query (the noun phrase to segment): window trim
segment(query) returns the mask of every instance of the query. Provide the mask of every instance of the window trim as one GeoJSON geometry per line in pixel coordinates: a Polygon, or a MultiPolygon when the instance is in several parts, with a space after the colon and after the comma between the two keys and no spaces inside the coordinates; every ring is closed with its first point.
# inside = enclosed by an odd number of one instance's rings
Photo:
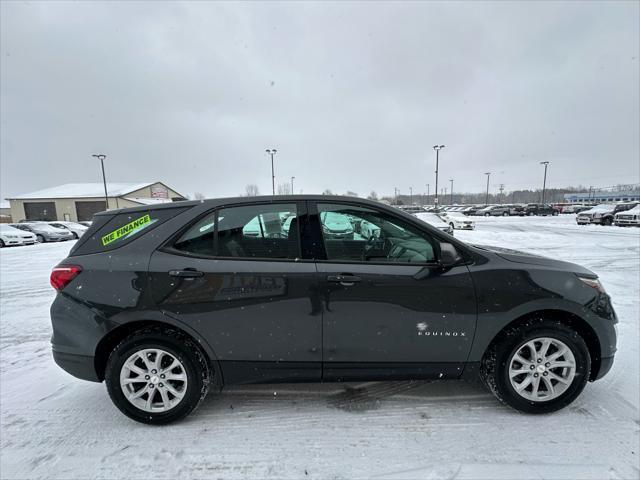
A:
{"type": "Polygon", "coordinates": [[[303,217],[308,224],[308,215],[307,202],[303,201],[296,200],[288,202],[260,201],[253,202],[219,205],[199,215],[169,238],[165,243],[158,248],[159,251],[189,258],[198,258],[208,260],[258,261],[263,262],[274,262],[307,263],[314,262],[314,259],[303,258],[304,254],[302,247],[302,230],[299,223],[298,229],[297,242],[299,257],[295,258],[244,257],[234,257],[218,255],[218,233],[219,223],[218,219],[220,210],[240,207],[268,205],[282,205],[293,204],[296,208],[296,217],[299,219],[303,217]],[[186,251],[175,248],[175,244],[182,235],[204,218],[212,214],[214,215],[214,245],[213,247],[214,255],[198,254],[193,254],[186,251]]]}
{"type": "MultiPolygon", "coordinates": [[[[436,267],[440,267],[439,259],[441,254],[439,245],[440,241],[445,241],[438,236],[430,234],[433,232],[426,231],[414,222],[396,215],[395,212],[390,212],[356,202],[347,201],[313,200],[309,209],[309,218],[310,224],[315,224],[312,228],[312,235],[319,235],[319,243],[323,258],[317,258],[315,262],[326,264],[326,263],[355,265],[410,266],[427,267],[431,268],[436,267]],[[383,212],[395,219],[409,224],[420,232],[424,234],[430,235],[432,239],[437,240],[433,246],[436,257],[433,262],[395,262],[346,260],[334,260],[328,259],[325,246],[320,219],[319,204],[323,204],[353,206],[362,208],[366,208],[378,213],[383,212]]],[[[466,252],[464,252],[462,257],[466,257],[466,252]]],[[[459,245],[455,245],[457,249],[459,245]]],[[[461,261],[460,265],[464,264],[461,261]]]]}

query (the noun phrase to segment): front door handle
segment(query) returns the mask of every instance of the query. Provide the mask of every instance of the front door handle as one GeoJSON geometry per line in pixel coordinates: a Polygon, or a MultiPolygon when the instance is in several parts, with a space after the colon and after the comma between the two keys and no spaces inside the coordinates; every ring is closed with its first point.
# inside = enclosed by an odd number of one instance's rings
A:
{"type": "Polygon", "coordinates": [[[361,281],[361,277],[353,275],[347,274],[342,274],[338,275],[327,275],[327,281],[332,282],[340,283],[347,286],[361,281]]]}
{"type": "Polygon", "coordinates": [[[182,270],[172,270],[167,273],[173,277],[189,278],[202,277],[205,273],[192,268],[187,268],[182,270]]]}

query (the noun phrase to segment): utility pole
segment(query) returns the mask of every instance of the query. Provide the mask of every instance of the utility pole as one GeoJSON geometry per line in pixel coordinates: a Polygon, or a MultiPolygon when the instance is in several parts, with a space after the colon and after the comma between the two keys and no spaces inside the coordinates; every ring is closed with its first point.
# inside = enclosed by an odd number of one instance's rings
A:
{"type": "Polygon", "coordinates": [[[429,204],[429,199],[430,193],[429,188],[430,190],[430,184],[426,184],[427,190],[427,202],[425,203],[429,204]]]}
{"type": "Polygon", "coordinates": [[[543,182],[542,199],[541,203],[544,204],[545,202],[546,179],[547,177],[547,169],[549,162],[550,161],[544,161],[539,163],[544,166],[544,178],[543,182]]]}
{"type": "Polygon", "coordinates": [[[450,205],[453,205],[453,184],[454,180],[452,179],[450,179],[451,186],[450,193],[450,205]]]}
{"type": "Polygon", "coordinates": [[[413,198],[412,187],[410,187],[410,205],[413,205],[413,198]]]}
{"type": "Polygon", "coordinates": [[[435,181],[435,196],[434,201],[436,212],[438,209],[438,181],[439,159],[439,151],[443,148],[445,148],[445,145],[434,145],[433,148],[436,152],[436,158],[435,181]]]}
{"type": "Polygon", "coordinates": [[[91,156],[100,159],[102,172],[104,189],[105,199],[105,209],[109,211],[108,197],[108,193],[107,189],[105,172],[104,165],[104,160],[107,156],[103,154],[94,154],[91,156]]]}
{"type": "Polygon", "coordinates": [[[272,180],[272,195],[275,195],[275,185],[274,164],[274,156],[277,152],[277,150],[275,149],[267,149],[266,152],[270,155],[271,159],[272,180]]]}
{"type": "Polygon", "coordinates": [[[504,184],[500,184],[499,190],[500,192],[500,198],[499,203],[502,204],[502,199],[504,187],[504,184]]]}
{"type": "Polygon", "coordinates": [[[492,172],[486,172],[484,173],[487,177],[486,190],[485,205],[488,205],[489,191],[489,181],[491,173],[492,172]]]}
{"type": "Polygon", "coordinates": [[[399,189],[396,187],[394,187],[395,202],[397,206],[399,204],[398,201],[399,201],[398,197],[399,193],[399,189]]]}
{"type": "Polygon", "coordinates": [[[294,192],[294,181],[295,177],[293,175],[291,178],[291,193],[293,196],[294,192]]]}

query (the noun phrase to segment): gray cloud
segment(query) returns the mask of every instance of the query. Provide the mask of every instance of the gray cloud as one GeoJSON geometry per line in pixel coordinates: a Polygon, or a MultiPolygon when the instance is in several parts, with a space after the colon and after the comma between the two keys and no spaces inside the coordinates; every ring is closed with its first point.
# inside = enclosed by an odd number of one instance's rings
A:
{"type": "Polygon", "coordinates": [[[394,187],[418,192],[434,182],[434,144],[443,142],[441,181],[454,177],[456,191],[482,191],[485,171],[492,171],[492,186],[504,183],[507,189],[540,186],[543,160],[550,160],[549,185],[579,184],[605,186],[621,182],[640,182],[639,2],[283,3],[5,2],[1,4],[1,188],[3,197],[66,182],[100,181],[100,171],[91,153],[108,153],[107,172],[110,181],[163,180],[186,195],[198,190],[211,197],[239,194],[247,183],[258,183],[262,193],[270,192],[270,164],[264,148],[277,147],[276,174],[281,183],[296,175],[296,189],[391,193],[394,187]]]}

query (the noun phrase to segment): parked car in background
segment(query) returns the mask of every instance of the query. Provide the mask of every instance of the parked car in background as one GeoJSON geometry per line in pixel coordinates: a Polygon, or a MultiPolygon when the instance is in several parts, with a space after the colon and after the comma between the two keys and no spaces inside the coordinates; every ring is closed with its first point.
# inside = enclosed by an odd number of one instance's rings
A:
{"type": "Polygon", "coordinates": [[[320,213],[323,232],[327,237],[337,239],[353,239],[355,229],[349,217],[345,215],[338,214],[329,211],[320,213]]]}
{"type": "Polygon", "coordinates": [[[509,214],[512,216],[520,216],[524,214],[525,205],[523,204],[511,204],[513,205],[509,205],[509,214]]]}
{"type": "Polygon", "coordinates": [[[468,215],[475,216],[485,216],[486,213],[490,212],[490,211],[493,207],[493,205],[485,205],[487,206],[480,207],[476,209],[471,211],[472,212],[468,215]]]}
{"type": "Polygon", "coordinates": [[[414,215],[419,219],[442,231],[451,235],[454,235],[454,228],[447,222],[441,218],[438,214],[434,213],[426,212],[428,213],[419,213],[414,215]]]}
{"type": "Polygon", "coordinates": [[[92,221],[78,221],[80,222],[76,222],[84,226],[89,227],[92,225],[92,221]]]}
{"type": "Polygon", "coordinates": [[[360,220],[360,231],[358,232],[363,239],[371,240],[379,237],[381,229],[376,225],[366,220],[360,220]]]}
{"type": "Polygon", "coordinates": [[[638,202],[633,202],[629,203],[607,204],[601,204],[588,210],[579,213],[576,217],[576,221],[578,225],[592,224],[596,224],[608,226],[613,225],[615,216],[617,213],[626,211],[631,209],[638,205],[638,202]]]}
{"type": "Polygon", "coordinates": [[[636,206],[628,210],[615,213],[614,218],[614,224],[617,226],[640,226],[640,205],[636,205],[636,206]]]}
{"type": "Polygon", "coordinates": [[[530,203],[525,206],[521,215],[532,216],[550,216],[548,215],[556,216],[559,214],[559,210],[555,208],[550,204],[530,203]]]}
{"type": "Polygon", "coordinates": [[[425,212],[427,211],[425,207],[416,205],[403,205],[398,207],[404,212],[412,214],[421,212],[425,212]]]}
{"type": "Polygon", "coordinates": [[[463,216],[454,212],[442,212],[437,214],[440,218],[450,225],[452,229],[465,230],[473,230],[475,227],[475,221],[470,220],[463,216]]]}
{"type": "Polygon", "coordinates": [[[592,206],[578,205],[568,205],[563,208],[561,212],[563,214],[576,214],[590,209],[594,207],[592,206]]]}
{"type": "Polygon", "coordinates": [[[495,205],[482,210],[484,216],[510,216],[510,205],[495,205]]]}
{"type": "Polygon", "coordinates": [[[24,245],[33,245],[36,241],[36,236],[29,232],[26,232],[20,229],[15,228],[8,224],[0,224],[0,247],[24,245]]]}
{"type": "Polygon", "coordinates": [[[54,227],[45,222],[22,222],[24,223],[11,224],[11,226],[21,230],[33,233],[39,243],[65,241],[73,239],[74,237],[71,231],[54,227]]]}
{"type": "Polygon", "coordinates": [[[72,233],[75,239],[80,238],[88,229],[88,227],[75,222],[65,221],[57,221],[53,222],[48,222],[51,226],[58,228],[68,230],[72,233]]]}

